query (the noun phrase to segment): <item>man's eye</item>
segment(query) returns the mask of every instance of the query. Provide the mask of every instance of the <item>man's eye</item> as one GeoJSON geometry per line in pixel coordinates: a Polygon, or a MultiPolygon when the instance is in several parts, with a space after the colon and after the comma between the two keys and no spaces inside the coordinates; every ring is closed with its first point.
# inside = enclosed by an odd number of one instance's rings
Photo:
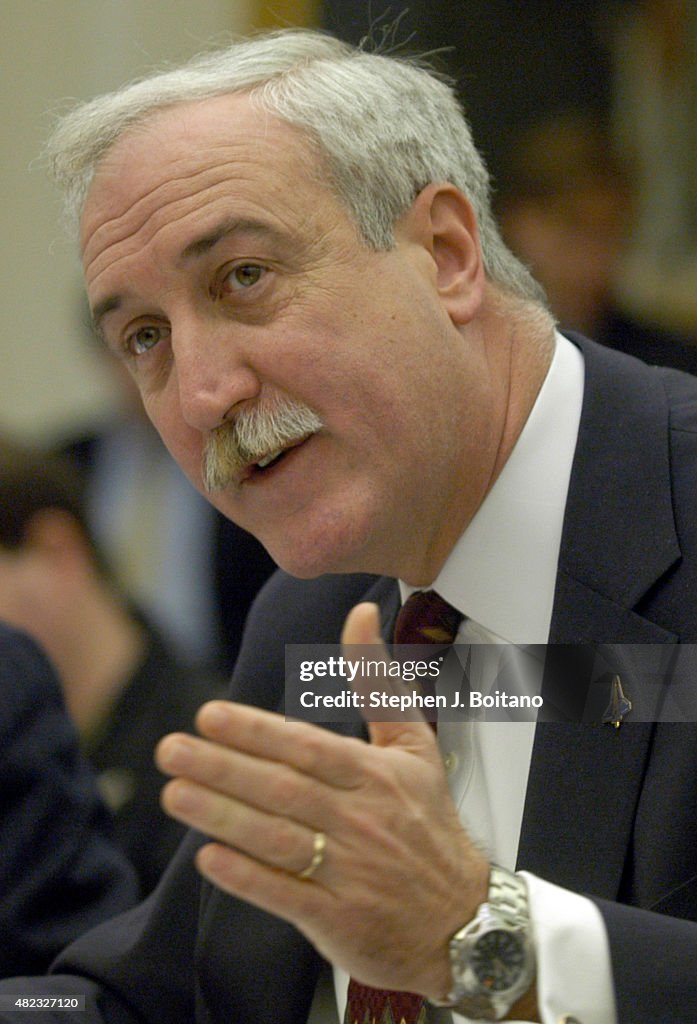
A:
{"type": "Polygon", "coordinates": [[[168,335],[170,329],[162,327],[150,325],[139,328],[133,332],[127,337],[126,342],[128,351],[133,355],[140,356],[152,350],[161,340],[168,335]]]}
{"type": "Polygon", "coordinates": [[[226,275],[224,283],[229,290],[244,290],[258,283],[265,273],[265,268],[257,264],[241,264],[233,269],[226,275]]]}

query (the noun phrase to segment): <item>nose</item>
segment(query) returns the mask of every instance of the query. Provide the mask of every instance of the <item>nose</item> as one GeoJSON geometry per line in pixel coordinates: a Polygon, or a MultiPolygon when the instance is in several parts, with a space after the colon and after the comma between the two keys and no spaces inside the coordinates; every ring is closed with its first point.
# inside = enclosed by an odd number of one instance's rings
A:
{"type": "Polygon", "coordinates": [[[180,406],[183,419],[190,427],[205,433],[218,427],[234,407],[259,395],[260,382],[255,372],[243,356],[242,346],[229,325],[222,328],[196,321],[185,325],[180,325],[172,336],[172,351],[180,406]]]}

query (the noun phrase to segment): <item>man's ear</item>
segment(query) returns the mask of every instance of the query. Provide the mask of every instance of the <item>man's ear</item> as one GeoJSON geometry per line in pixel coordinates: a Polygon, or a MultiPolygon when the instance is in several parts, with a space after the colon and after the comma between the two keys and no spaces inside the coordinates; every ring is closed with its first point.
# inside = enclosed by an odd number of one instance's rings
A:
{"type": "Polygon", "coordinates": [[[444,306],[455,324],[460,325],[468,323],[476,314],[483,300],[485,288],[485,276],[476,218],[471,203],[459,189],[449,183],[431,183],[420,192],[409,211],[398,225],[397,234],[405,231],[412,242],[419,242],[430,254],[434,264],[436,288],[444,306]]]}

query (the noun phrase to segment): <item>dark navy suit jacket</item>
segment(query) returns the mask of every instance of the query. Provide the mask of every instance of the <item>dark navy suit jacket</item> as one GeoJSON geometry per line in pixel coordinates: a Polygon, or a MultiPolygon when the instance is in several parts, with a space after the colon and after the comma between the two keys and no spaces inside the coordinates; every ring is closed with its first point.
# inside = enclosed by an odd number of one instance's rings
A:
{"type": "Polygon", "coordinates": [[[66,944],[100,922],[134,905],[138,893],[135,872],[113,841],[113,823],[98,794],[95,779],[79,755],[78,736],[64,706],[60,684],[51,665],[30,637],[0,623],[0,976],[45,971],[55,956],[66,944]]]}
{"type": "MultiPolygon", "coordinates": [[[[697,725],[627,721],[619,731],[603,724],[560,721],[538,723],[519,847],[519,867],[596,899],[609,935],[620,1024],[697,1023],[697,725]]],[[[653,368],[576,338],[586,361],[586,390],[563,535],[550,640],[557,644],[611,644],[628,665],[625,683],[634,698],[640,698],[627,644],[697,644],[697,379],[668,370],[653,368]]],[[[305,1024],[321,960],[292,926],[217,891],[197,877],[190,858],[203,838],[190,834],[157,891],[147,903],[74,945],[56,964],[57,976],[39,988],[87,993],[96,1010],[74,1017],[79,1023],[144,1021],[305,1024]]],[[[284,643],[336,643],[345,613],[356,601],[377,599],[388,631],[399,602],[395,582],[353,575],[300,582],[279,572],[268,584],[254,608],[233,680],[233,698],[271,708],[283,707],[284,643]]],[[[697,684],[681,681],[692,692],[697,684]]]]}

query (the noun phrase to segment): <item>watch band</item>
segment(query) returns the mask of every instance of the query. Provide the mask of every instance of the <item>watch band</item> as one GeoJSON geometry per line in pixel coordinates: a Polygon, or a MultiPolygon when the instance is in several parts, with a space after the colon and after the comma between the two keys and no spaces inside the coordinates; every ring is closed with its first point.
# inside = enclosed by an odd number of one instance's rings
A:
{"type": "MultiPolygon", "coordinates": [[[[442,1001],[431,1000],[437,1006],[448,1007],[474,1020],[489,1021],[502,1020],[512,1005],[528,990],[534,976],[534,958],[530,933],[527,887],[524,879],[496,865],[491,865],[488,900],[480,906],[473,919],[453,936],[450,942],[450,952],[453,977],[453,986],[447,997],[442,1001]],[[512,945],[514,953],[513,970],[518,972],[508,984],[501,988],[497,985],[493,972],[491,978],[482,978],[482,969],[487,967],[487,944],[491,933],[495,933],[494,941],[512,945]]],[[[496,953],[496,959],[505,958],[506,952],[496,953]]]]}
{"type": "Polygon", "coordinates": [[[521,877],[496,865],[491,864],[490,874],[488,904],[496,909],[497,913],[513,928],[529,928],[528,892],[525,880],[521,877]]]}

